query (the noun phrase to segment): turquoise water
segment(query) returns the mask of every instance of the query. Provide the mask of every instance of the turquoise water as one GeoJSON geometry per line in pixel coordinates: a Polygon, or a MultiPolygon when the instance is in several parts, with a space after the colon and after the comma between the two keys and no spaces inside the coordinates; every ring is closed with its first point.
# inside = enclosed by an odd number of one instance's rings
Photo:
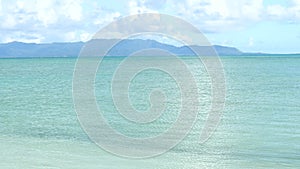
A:
{"type": "MultiPolygon", "coordinates": [[[[215,134],[204,144],[198,144],[199,135],[208,110],[210,105],[210,82],[203,66],[196,58],[187,58],[183,59],[190,67],[196,77],[199,90],[202,94],[202,107],[197,120],[191,132],[180,144],[166,153],[156,157],[137,160],[115,156],[101,149],[92,142],[80,127],[73,104],[72,95],[72,78],[76,59],[66,58],[20,59],[0,59],[0,168],[142,168],[300,168],[300,57],[285,57],[225,57],[221,58],[226,74],[226,98],[225,109],[220,123],[215,134]]],[[[148,93],[152,88],[161,87],[166,91],[168,105],[163,115],[153,123],[141,125],[130,123],[119,116],[113,105],[109,89],[110,79],[114,70],[123,58],[112,58],[104,60],[98,71],[95,91],[98,104],[104,111],[104,115],[110,125],[121,133],[133,137],[145,137],[154,136],[167,130],[176,119],[178,112],[178,99],[179,93],[175,82],[167,75],[159,71],[149,70],[134,79],[129,96],[137,110],[144,111],[149,107],[148,93]]]]}

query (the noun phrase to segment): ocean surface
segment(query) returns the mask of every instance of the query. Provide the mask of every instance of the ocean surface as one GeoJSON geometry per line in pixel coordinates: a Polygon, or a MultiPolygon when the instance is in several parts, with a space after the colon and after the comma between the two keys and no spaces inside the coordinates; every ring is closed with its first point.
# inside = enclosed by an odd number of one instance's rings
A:
{"type": "MultiPolygon", "coordinates": [[[[92,142],[81,127],[77,117],[72,98],[72,81],[76,58],[39,58],[17,59],[0,59],[0,169],[22,168],[39,169],[76,169],[89,168],[114,169],[151,169],[155,168],[169,169],[228,168],[300,168],[300,56],[258,56],[256,57],[221,57],[226,79],[226,100],[223,115],[217,129],[209,140],[202,144],[199,143],[199,137],[209,109],[211,101],[210,79],[204,67],[198,59],[191,57],[181,58],[189,67],[196,79],[199,92],[202,93],[201,106],[198,117],[190,133],[175,147],[163,154],[150,158],[137,159],[125,158],[112,154],[102,149],[92,142]]],[[[116,68],[123,58],[106,58],[99,67],[95,81],[95,93],[98,106],[104,111],[103,115],[114,130],[128,136],[137,138],[154,137],[160,133],[166,132],[178,115],[180,107],[178,100],[180,93],[175,81],[169,76],[161,71],[149,70],[139,74],[132,82],[129,95],[133,106],[140,111],[145,111],[150,107],[149,94],[152,88],[161,87],[165,93],[169,104],[158,120],[148,124],[139,124],[133,123],[121,117],[114,106],[110,89],[111,79],[116,68]]],[[[146,152],[152,147],[145,147],[146,152]]],[[[115,144],[113,139],[111,147],[115,144]]]]}

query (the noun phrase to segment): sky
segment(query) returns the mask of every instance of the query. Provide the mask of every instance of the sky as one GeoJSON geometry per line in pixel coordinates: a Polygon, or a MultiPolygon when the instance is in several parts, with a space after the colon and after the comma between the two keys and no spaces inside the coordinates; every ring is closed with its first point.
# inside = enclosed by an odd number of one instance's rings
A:
{"type": "Polygon", "coordinates": [[[6,43],[15,41],[35,43],[67,42],[86,41],[90,39],[95,33],[109,23],[120,18],[134,14],[152,12],[166,14],[176,16],[189,22],[198,28],[208,39],[212,44],[236,47],[245,52],[289,53],[300,53],[300,0],[240,0],[236,1],[230,0],[126,0],[51,0],[0,0],[0,43],[6,43]]]}

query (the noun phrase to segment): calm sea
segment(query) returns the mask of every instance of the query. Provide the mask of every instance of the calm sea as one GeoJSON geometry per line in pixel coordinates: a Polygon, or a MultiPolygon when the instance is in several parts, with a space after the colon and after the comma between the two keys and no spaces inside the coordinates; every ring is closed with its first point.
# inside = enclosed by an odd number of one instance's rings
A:
{"type": "MultiPolygon", "coordinates": [[[[201,62],[195,58],[183,58],[196,77],[199,90],[203,95],[199,116],[191,131],[183,141],[166,153],[152,158],[142,159],[134,159],[118,157],[103,150],[92,142],[81,128],[73,105],[72,92],[72,80],[76,58],[0,59],[0,168],[6,169],[19,168],[61,168],[66,169],[99,168],[118,169],[147,168],[151,169],[156,168],[170,169],[177,168],[276,168],[300,168],[300,57],[284,56],[260,56],[258,57],[221,57],[225,71],[226,81],[226,98],[225,107],[220,124],[211,138],[203,144],[198,143],[200,133],[210,105],[210,80],[201,62]]],[[[95,85],[96,100],[103,111],[108,123],[116,130],[125,135],[138,138],[151,137],[166,131],[176,119],[178,112],[178,103],[176,99],[179,95],[176,84],[172,78],[161,71],[149,70],[142,73],[133,80],[129,95],[134,106],[137,110],[144,111],[149,107],[148,95],[152,88],[160,87],[164,89],[169,105],[159,119],[149,124],[133,124],[119,116],[111,98],[110,86],[111,78],[117,66],[124,58],[106,58],[98,69],[95,85]]]]}

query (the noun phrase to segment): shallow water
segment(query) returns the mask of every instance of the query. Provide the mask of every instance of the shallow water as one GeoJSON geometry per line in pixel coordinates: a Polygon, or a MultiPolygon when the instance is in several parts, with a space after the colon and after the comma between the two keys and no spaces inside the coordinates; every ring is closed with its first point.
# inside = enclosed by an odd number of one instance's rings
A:
{"type": "MultiPolygon", "coordinates": [[[[0,59],[0,164],[0,168],[160,168],[300,168],[300,57],[283,57],[222,57],[221,60],[224,66],[226,77],[226,98],[225,109],[220,123],[214,135],[204,144],[199,144],[198,139],[210,105],[211,94],[209,78],[203,66],[196,58],[187,58],[183,59],[189,66],[197,80],[198,89],[202,94],[201,101],[201,109],[197,120],[188,136],[174,148],[162,155],[146,159],[133,159],[118,157],[103,150],[94,144],[87,136],[81,128],[73,105],[72,94],[72,77],[76,59],[68,58],[18,59],[0,59]]],[[[145,72],[134,79],[130,96],[132,103],[139,111],[145,111],[149,107],[148,96],[151,89],[161,87],[166,93],[168,106],[160,118],[153,123],[139,125],[125,120],[118,115],[112,101],[110,90],[110,81],[116,67],[123,58],[111,58],[104,60],[97,73],[95,94],[100,108],[104,111],[103,115],[114,129],[128,136],[140,138],[155,136],[160,133],[166,131],[176,119],[179,112],[178,101],[179,91],[173,92],[177,87],[173,79],[162,72],[151,70],[145,72]]]]}

